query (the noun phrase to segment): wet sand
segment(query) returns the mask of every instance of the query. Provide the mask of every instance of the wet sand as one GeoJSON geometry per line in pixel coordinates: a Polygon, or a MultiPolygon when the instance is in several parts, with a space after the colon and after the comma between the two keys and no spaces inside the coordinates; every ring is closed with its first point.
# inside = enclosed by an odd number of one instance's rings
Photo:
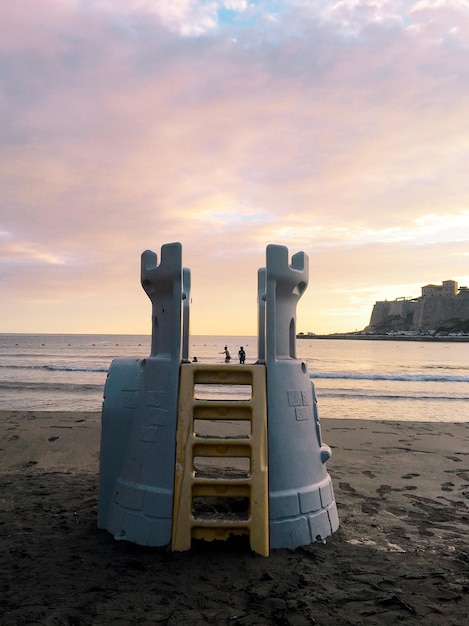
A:
{"type": "Polygon", "coordinates": [[[190,552],[178,553],[115,541],[110,534],[96,527],[99,461],[100,415],[96,413],[41,413],[0,411],[0,624],[89,625],[161,624],[166,625],[318,625],[322,626],[395,624],[459,626],[469,622],[469,423],[380,422],[322,419],[323,438],[334,450],[327,467],[333,481],[341,525],[338,532],[324,542],[293,550],[274,550],[268,559],[251,553],[244,538],[217,543],[195,542],[190,552]]]}

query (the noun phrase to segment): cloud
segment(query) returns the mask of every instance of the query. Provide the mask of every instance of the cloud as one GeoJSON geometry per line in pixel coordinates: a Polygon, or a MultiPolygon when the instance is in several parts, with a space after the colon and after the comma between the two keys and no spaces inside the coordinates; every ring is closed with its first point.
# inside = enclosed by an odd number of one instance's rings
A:
{"type": "MultiPolygon", "coordinates": [[[[357,326],[365,326],[373,302],[388,284],[391,299],[395,285],[423,284],[449,278],[469,283],[462,256],[467,237],[468,178],[467,115],[469,94],[468,57],[469,11],[463,2],[317,2],[183,1],[170,3],[150,0],[116,3],[108,0],[3,2],[0,29],[0,176],[2,193],[0,200],[0,275],[5,278],[1,324],[7,330],[24,330],[29,321],[17,315],[18,297],[26,281],[32,294],[63,300],[62,320],[68,298],[84,294],[82,317],[87,328],[106,323],[93,317],[90,293],[111,329],[144,330],[148,315],[139,293],[139,258],[142,250],[175,240],[183,243],[184,264],[192,268],[195,332],[256,331],[256,272],[265,262],[265,245],[275,242],[306,251],[311,260],[311,286],[301,303],[323,331],[345,330],[352,310],[357,309],[357,326]],[[351,297],[368,297],[362,308],[342,295],[350,289],[351,297]],[[247,302],[246,311],[233,310],[233,302],[247,302]],[[322,294],[318,303],[308,299],[310,290],[322,294]],[[136,306],[120,305],[130,292],[136,306]],[[222,307],[215,326],[210,318],[222,307]]],[[[58,313],[37,304],[33,332],[58,321],[58,313]]]]}

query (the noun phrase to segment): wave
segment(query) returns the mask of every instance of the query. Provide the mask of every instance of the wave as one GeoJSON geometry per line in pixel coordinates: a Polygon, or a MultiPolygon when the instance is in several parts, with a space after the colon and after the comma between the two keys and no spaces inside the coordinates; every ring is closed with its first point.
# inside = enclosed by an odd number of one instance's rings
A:
{"type": "Polygon", "coordinates": [[[46,391],[56,393],[64,392],[65,393],[93,393],[98,392],[102,393],[104,388],[104,384],[92,384],[88,383],[84,384],[66,383],[58,383],[15,381],[8,381],[6,382],[0,381],[0,391],[19,391],[42,392],[46,391]]]}
{"type": "Polygon", "coordinates": [[[327,379],[372,380],[415,382],[454,382],[469,383],[469,376],[441,375],[413,374],[369,374],[354,372],[315,372],[310,374],[310,378],[315,379],[327,379]]]}
{"type": "Polygon", "coordinates": [[[66,365],[62,366],[56,365],[46,365],[42,368],[50,371],[61,371],[84,372],[102,372],[107,373],[110,367],[104,367],[82,366],[72,366],[66,365]]]}
{"type": "Polygon", "coordinates": [[[333,390],[323,389],[317,393],[319,403],[322,398],[329,398],[361,400],[383,400],[396,401],[400,400],[423,401],[438,401],[436,402],[445,401],[462,401],[467,402],[468,398],[467,396],[462,397],[452,396],[414,395],[416,394],[405,395],[403,394],[391,394],[356,393],[355,390],[333,390]]]}
{"type": "Polygon", "coordinates": [[[81,372],[92,372],[107,373],[109,370],[109,366],[73,365],[52,365],[48,364],[46,365],[0,365],[0,368],[18,370],[35,370],[58,371],[81,372]]]}
{"type": "MultiPolygon", "coordinates": [[[[362,380],[417,382],[438,382],[469,383],[469,376],[444,374],[439,375],[435,374],[418,374],[374,373],[370,374],[361,372],[320,372],[316,371],[309,374],[311,379],[362,380]]],[[[108,373],[109,366],[99,365],[72,365],[68,364],[60,365],[56,364],[34,365],[0,365],[0,369],[21,370],[38,370],[54,372],[75,372],[108,373]]]]}
{"type": "MultiPolygon", "coordinates": [[[[63,357],[64,350],[56,352],[44,353],[23,352],[19,353],[9,353],[3,357],[10,359],[39,359],[43,361],[46,359],[51,359],[63,357]]],[[[116,358],[122,357],[124,355],[113,353],[95,353],[97,354],[87,353],[82,354],[78,353],[73,356],[86,358],[91,360],[95,359],[109,361],[109,362],[116,358]]],[[[133,357],[134,353],[130,356],[133,357]]],[[[70,358],[74,358],[71,355],[70,358]]]]}

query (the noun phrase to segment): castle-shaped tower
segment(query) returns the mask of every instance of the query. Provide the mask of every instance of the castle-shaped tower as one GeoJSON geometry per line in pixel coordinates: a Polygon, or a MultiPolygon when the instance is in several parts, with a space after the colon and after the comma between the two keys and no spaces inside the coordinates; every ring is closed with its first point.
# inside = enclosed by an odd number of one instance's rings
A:
{"type": "Polygon", "coordinates": [[[332,452],[322,441],[315,391],[305,363],[296,358],[296,305],[308,285],[308,258],[302,251],[294,255],[290,264],[285,246],[269,245],[266,252],[266,266],[258,271],[258,359],[255,365],[211,365],[188,362],[190,271],[182,267],[182,246],[178,242],[162,246],[160,264],[155,253],[147,251],[142,254],[141,282],[152,303],[152,340],[150,357],[138,359],[115,359],[111,364],[105,388],[102,415],[98,524],[116,537],[147,546],[171,545],[173,550],[188,549],[192,539],[225,539],[232,534],[249,534],[252,549],[266,556],[273,548],[294,548],[324,539],[336,530],[339,524],[331,479],[324,466],[332,452]],[[247,384],[251,390],[250,400],[201,401],[194,392],[197,382],[212,384],[247,384]],[[196,508],[199,499],[243,501],[246,507],[236,520],[230,512],[208,517],[196,508]],[[246,468],[231,475],[206,472],[197,467],[197,459],[219,460],[226,457],[247,461],[246,468]],[[218,421],[249,424],[246,433],[210,437],[198,429],[218,421]]]}

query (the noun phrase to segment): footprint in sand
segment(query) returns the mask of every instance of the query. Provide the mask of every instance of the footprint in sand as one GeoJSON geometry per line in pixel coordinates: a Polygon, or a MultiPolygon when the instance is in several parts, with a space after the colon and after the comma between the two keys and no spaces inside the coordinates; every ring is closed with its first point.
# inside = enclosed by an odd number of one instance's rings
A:
{"type": "Polygon", "coordinates": [[[392,491],[392,487],[388,485],[380,485],[380,487],[376,490],[379,495],[382,496],[386,495],[387,494],[392,491]]]}
{"type": "Polygon", "coordinates": [[[362,474],[370,478],[373,478],[377,476],[373,473],[373,472],[369,470],[364,470],[366,471],[362,471],[362,474]]]}
{"type": "Polygon", "coordinates": [[[448,492],[453,491],[454,485],[454,484],[450,482],[445,482],[447,483],[442,483],[441,486],[442,491],[446,491],[448,492]]]}
{"type": "Polygon", "coordinates": [[[379,507],[376,503],[369,500],[364,502],[363,501],[361,509],[363,513],[370,514],[375,514],[379,512],[379,507]]]}
{"type": "Polygon", "coordinates": [[[346,491],[350,493],[356,493],[356,490],[347,482],[339,482],[339,487],[345,491],[346,491]]]}
{"type": "Polygon", "coordinates": [[[409,473],[407,474],[402,476],[401,478],[404,479],[411,479],[417,477],[419,477],[419,474],[417,473],[409,473]]]}

